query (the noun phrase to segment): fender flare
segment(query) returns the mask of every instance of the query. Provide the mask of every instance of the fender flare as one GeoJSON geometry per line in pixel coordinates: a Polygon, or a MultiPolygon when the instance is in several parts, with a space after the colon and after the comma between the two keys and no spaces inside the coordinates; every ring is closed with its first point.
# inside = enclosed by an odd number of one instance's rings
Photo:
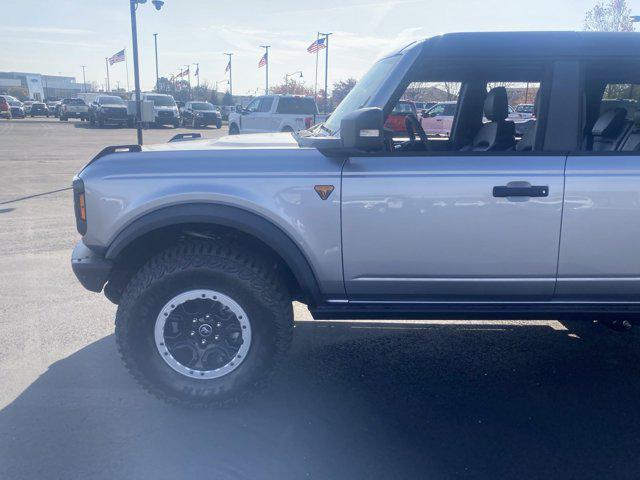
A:
{"type": "Polygon", "coordinates": [[[287,265],[295,277],[303,292],[310,302],[317,304],[321,303],[321,296],[316,276],[307,258],[297,243],[286,233],[272,222],[257,214],[241,208],[213,203],[189,203],[160,208],[135,219],[119,232],[105,252],[105,259],[114,260],[129,245],[144,235],[160,228],[191,223],[202,223],[232,228],[254,237],[261,241],[279,255],[287,265]]]}

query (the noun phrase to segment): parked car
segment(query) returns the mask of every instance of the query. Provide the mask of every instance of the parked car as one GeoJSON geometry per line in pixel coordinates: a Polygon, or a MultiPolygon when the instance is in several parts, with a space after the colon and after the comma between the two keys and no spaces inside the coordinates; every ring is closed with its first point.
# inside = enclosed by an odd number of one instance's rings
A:
{"type": "Polygon", "coordinates": [[[414,102],[417,111],[421,113],[431,108],[437,104],[437,102],[414,102]]]}
{"type": "Polygon", "coordinates": [[[51,115],[52,115],[57,118],[59,115],[59,110],[61,103],[60,101],[47,101],[46,103],[51,115]]]}
{"type": "MultiPolygon", "coordinates": [[[[141,93],[141,101],[149,101],[153,102],[154,108],[154,124],[157,126],[168,125],[172,125],[176,128],[180,126],[181,120],[179,109],[173,97],[173,96],[165,94],[149,93],[141,93]]],[[[136,95],[132,94],[132,100],[136,100],[136,95]]]]}
{"type": "Polygon", "coordinates": [[[44,102],[36,102],[32,103],[28,114],[32,117],[42,116],[50,117],[51,113],[47,106],[44,102]]]}
{"type": "Polygon", "coordinates": [[[185,106],[181,112],[183,126],[202,127],[213,125],[217,128],[220,129],[222,125],[222,120],[220,112],[214,108],[213,104],[206,102],[197,102],[186,102],[185,106]]]}
{"type": "Polygon", "coordinates": [[[534,104],[520,104],[515,107],[515,113],[518,114],[520,118],[525,119],[529,119],[533,117],[534,115],[534,104]]]}
{"type": "Polygon", "coordinates": [[[6,97],[7,96],[0,96],[0,116],[1,118],[12,119],[11,107],[6,97]]]}
{"type": "Polygon", "coordinates": [[[89,113],[89,108],[82,99],[78,98],[67,98],[62,100],[60,107],[59,116],[60,121],[68,121],[69,118],[75,118],[79,119],[83,121],[87,120],[89,113]]]}
{"type": "Polygon", "coordinates": [[[421,122],[422,127],[427,135],[449,136],[450,134],[457,105],[457,101],[447,101],[438,103],[422,115],[421,122]]]}
{"type": "Polygon", "coordinates": [[[23,102],[23,105],[25,112],[26,115],[30,114],[30,111],[31,107],[35,102],[31,100],[28,100],[23,102]]]}
{"type": "Polygon", "coordinates": [[[207,140],[184,140],[163,145],[105,148],[73,179],[76,227],[82,237],[70,259],[77,278],[90,291],[101,292],[117,305],[115,342],[129,372],[151,393],[176,404],[198,407],[243,399],[266,381],[278,362],[283,360],[294,331],[292,300],[304,301],[315,319],[438,318],[560,318],[640,321],[640,204],[637,200],[640,181],[640,116],[628,121],[625,109],[600,110],[607,84],[640,83],[640,71],[630,67],[640,62],[640,34],[579,32],[501,32],[445,35],[415,43],[378,60],[324,123],[299,134],[263,134],[207,140]],[[428,138],[414,118],[414,138],[389,141],[384,131],[386,117],[411,83],[440,77],[462,84],[454,121],[446,140],[428,138]],[[540,121],[521,140],[516,139],[505,87],[486,88],[494,83],[525,81],[542,83],[540,121]]]}
{"type": "Polygon", "coordinates": [[[101,128],[109,124],[113,125],[126,126],[129,121],[127,113],[127,107],[124,101],[120,97],[111,95],[103,95],[95,98],[93,102],[89,107],[88,112],[88,116],[90,125],[96,125],[101,128]]]}
{"type": "Polygon", "coordinates": [[[395,133],[406,133],[407,131],[405,124],[405,120],[408,115],[412,115],[417,117],[417,110],[415,105],[412,101],[400,100],[395,106],[391,113],[387,118],[385,125],[385,128],[390,130],[395,133]]]}
{"type": "Polygon", "coordinates": [[[9,95],[3,95],[4,99],[8,104],[10,108],[12,118],[18,118],[22,119],[25,118],[25,113],[23,105],[21,101],[14,97],[9,95]]]}
{"type": "Polygon", "coordinates": [[[229,116],[229,131],[231,135],[243,133],[279,132],[294,132],[309,128],[314,125],[319,116],[314,97],[287,95],[267,95],[254,98],[245,108],[239,106],[229,116]]]}

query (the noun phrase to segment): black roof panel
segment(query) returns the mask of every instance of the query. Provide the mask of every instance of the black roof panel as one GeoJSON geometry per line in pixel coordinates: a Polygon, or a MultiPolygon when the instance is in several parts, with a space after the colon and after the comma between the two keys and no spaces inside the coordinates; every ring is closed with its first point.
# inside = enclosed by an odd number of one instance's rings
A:
{"type": "Polygon", "coordinates": [[[628,32],[617,33],[605,32],[481,32],[477,33],[452,33],[426,39],[419,44],[423,49],[423,54],[432,57],[474,57],[478,56],[499,57],[565,57],[640,56],[640,33],[628,32]]]}

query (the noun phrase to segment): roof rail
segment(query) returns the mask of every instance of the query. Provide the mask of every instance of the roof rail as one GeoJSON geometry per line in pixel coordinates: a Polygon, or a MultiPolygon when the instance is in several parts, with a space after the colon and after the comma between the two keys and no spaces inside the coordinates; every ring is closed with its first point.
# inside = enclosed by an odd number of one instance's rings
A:
{"type": "Polygon", "coordinates": [[[169,143],[173,142],[189,140],[201,139],[202,135],[199,133],[181,133],[172,137],[169,141],[169,143]]]}

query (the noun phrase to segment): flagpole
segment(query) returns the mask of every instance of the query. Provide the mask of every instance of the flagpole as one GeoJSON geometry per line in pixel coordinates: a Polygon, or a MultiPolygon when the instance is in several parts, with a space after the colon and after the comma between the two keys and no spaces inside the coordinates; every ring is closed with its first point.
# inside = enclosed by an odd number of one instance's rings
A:
{"type": "Polygon", "coordinates": [[[232,99],[233,99],[232,86],[232,68],[231,57],[234,53],[225,53],[224,55],[228,56],[228,60],[229,80],[229,92],[232,99]]]}
{"type": "Polygon", "coordinates": [[[317,93],[318,75],[319,53],[318,44],[320,36],[320,32],[317,32],[316,47],[316,53],[315,74],[314,95],[314,101],[317,101],[317,93]]]}
{"type": "Polygon", "coordinates": [[[109,72],[109,68],[108,57],[105,57],[105,61],[107,78],[107,91],[109,92],[111,91],[110,87],[109,72]]]}
{"type": "Polygon", "coordinates": [[[124,49],[125,55],[124,53],[125,59],[126,76],[127,84],[127,91],[130,92],[129,76],[128,63],[126,52],[126,48],[124,49]]]}
{"type": "Polygon", "coordinates": [[[328,102],[328,71],[329,37],[332,33],[322,33],[323,36],[325,36],[325,76],[324,99],[324,114],[328,113],[327,112],[328,102]]]}
{"type": "Polygon", "coordinates": [[[265,95],[269,95],[269,62],[270,64],[269,58],[269,54],[268,56],[270,46],[266,45],[262,45],[261,48],[265,48],[265,54],[266,62],[265,67],[266,65],[266,78],[265,95]]]}

